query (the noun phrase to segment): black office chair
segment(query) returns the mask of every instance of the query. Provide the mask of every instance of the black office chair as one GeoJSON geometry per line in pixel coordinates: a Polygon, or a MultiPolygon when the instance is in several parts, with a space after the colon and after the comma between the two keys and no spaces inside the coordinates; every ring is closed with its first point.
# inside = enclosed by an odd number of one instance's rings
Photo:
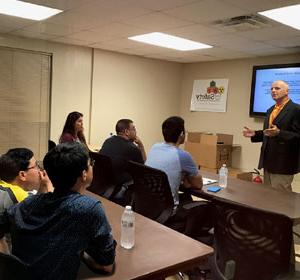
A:
{"type": "Polygon", "coordinates": [[[95,162],[94,161],[93,174],[93,179],[91,184],[88,188],[88,190],[94,193],[104,197],[111,200],[115,193],[117,193],[116,186],[114,182],[114,173],[113,171],[111,159],[108,157],[95,152],[90,152],[90,156],[95,162]]]}
{"type": "MultiPolygon", "coordinates": [[[[214,226],[216,269],[212,269],[213,273],[219,270],[224,273],[226,263],[229,261],[235,263],[235,270],[233,279],[238,280],[251,280],[255,279],[264,280],[269,280],[274,279],[280,275],[286,275],[294,269],[291,263],[292,231],[292,221],[286,216],[252,208],[247,206],[224,201],[216,197],[213,201],[215,208],[214,226]]],[[[220,274],[216,274],[213,279],[223,279],[220,274]]]]}
{"type": "Polygon", "coordinates": [[[177,209],[176,215],[173,215],[174,211],[174,202],[167,175],[162,171],[129,160],[128,165],[128,171],[131,175],[134,183],[132,188],[131,188],[133,200],[133,209],[137,212],[149,218],[187,235],[205,243],[208,244],[213,240],[208,232],[211,226],[206,226],[210,216],[208,212],[210,207],[209,202],[203,201],[193,201],[181,204],[177,209]],[[177,214],[179,210],[181,214],[177,214]],[[195,228],[195,222],[197,225],[195,228]]]}
{"type": "Polygon", "coordinates": [[[0,279],[7,280],[30,280],[31,278],[29,274],[27,265],[23,263],[20,259],[15,256],[11,255],[8,255],[0,252],[0,279]]]}
{"type": "Polygon", "coordinates": [[[48,151],[49,151],[54,148],[56,147],[56,143],[54,141],[50,140],[48,140],[48,151]]]}
{"type": "MultiPolygon", "coordinates": [[[[173,215],[174,211],[174,202],[167,175],[163,171],[146,166],[142,164],[130,161],[128,163],[128,171],[131,175],[134,183],[131,189],[133,198],[132,203],[134,211],[160,223],[207,244],[211,244],[212,238],[208,231],[211,227],[207,227],[206,221],[210,216],[208,212],[210,207],[209,202],[203,201],[193,201],[185,203],[179,206],[175,215],[173,215]],[[177,215],[179,210],[181,214],[177,215]]],[[[206,271],[201,267],[194,269],[200,269],[201,275],[205,275],[206,271]]],[[[183,278],[179,272],[178,277],[183,278]]],[[[187,274],[192,271],[186,271],[187,274]]]]}
{"type": "Polygon", "coordinates": [[[160,223],[165,224],[171,216],[173,212],[174,206],[174,202],[168,180],[167,175],[162,171],[131,161],[128,161],[128,171],[131,175],[133,179],[134,184],[131,188],[133,199],[133,206],[135,211],[147,217],[160,223]]]}

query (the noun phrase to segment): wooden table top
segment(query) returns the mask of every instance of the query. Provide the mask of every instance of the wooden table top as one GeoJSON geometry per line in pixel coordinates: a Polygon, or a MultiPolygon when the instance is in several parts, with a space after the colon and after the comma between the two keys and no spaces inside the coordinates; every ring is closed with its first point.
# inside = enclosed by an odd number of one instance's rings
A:
{"type": "MultiPolygon", "coordinates": [[[[143,216],[135,213],[136,222],[135,231],[135,246],[130,250],[123,249],[118,243],[116,250],[116,268],[115,273],[111,276],[103,278],[110,280],[145,279],[156,279],[176,274],[177,272],[185,270],[199,264],[204,260],[213,252],[212,248],[188,237],[143,216]]],[[[120,240],[120,224],[121,218],[124,208],[99,196],[87,191],[86,194],[101,200],[103,206],[109,221],[111,225],[114,237],[119,244],[120,240]]],[[[79,272],[78,279],[96,279],[100,277],[86,270],[83,273],[79,272]]]]}
{"type": "MultiPolygon", "coordinates": [[[[227,188],[223,189],[216,193],[206,191],[209,185],[204,186],[202,190],[192,190],[193,195],[208,199],[215,197],[218,197],[228,201],[231,201],[252,207],[272,212],[283,214],[289,217],[295,225],[300,223],[300,194],[293,192],[286,192],[269,187],[264,185],[228,177],[228,181],[227,188]]],[[[203,177],[214,179],[218,179],[218,175],[207,172],[201,172],[203,177]]],[[[212,185],[216,185],[219,183],[214,183],[212,185]]]]}

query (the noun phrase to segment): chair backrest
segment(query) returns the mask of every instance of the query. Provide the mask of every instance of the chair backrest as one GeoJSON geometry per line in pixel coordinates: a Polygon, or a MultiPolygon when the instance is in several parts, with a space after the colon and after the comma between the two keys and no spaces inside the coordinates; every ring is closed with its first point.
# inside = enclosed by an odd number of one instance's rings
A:
{"type": "Polygon", "coordinates": [[[172,214],[174,206],[174,203],[172,195],[167,176],[164,172],[129,160],[128,165],[128,171],[131,175],[133,179],[134,184],[132,188],[133,202],[133,206],[135,211],[153,220],[155,220],[161,223],[165,223],[172,214]]]}
{"type": "Polygon", "coordinates": [[[0,279],[11,280],[28,280],[32,279],[29,276],[28,268],[21,260],[16,257],[12,255],[8,255],[0,252],[0,279]]]}
{"type": "Polygon", "coordinates": [[[54,141],[50,140],[48,140],[48,151],[49,151],[54,148],[56,147],[56,143],[54,141]]]}
{"type": "Polygon", "coordinates": [[[228,260],[232,260],[236,263],[234,279],[251,280],[255,279],[266,280],[273,279],[280,274],[288,273],[291,265],[292,227],[292,221],[286,216],[257,209],[252,208],[242,205],[224,201],[216,197],[213,201],[215,207],[214,230],[215,241],[217,258],[221,271],[224,271],[225,264],[228,260]]]}
{"type": "Polygon", "coordinates": [[[108,157],[95,152],[90,152],[90,156],[95,162],[94,161],[93,174],[93,179],[91,184],[88,188],[88,190],[92,192],[110,199],[115,191],[114,176],[111,159],[108,157]]]}

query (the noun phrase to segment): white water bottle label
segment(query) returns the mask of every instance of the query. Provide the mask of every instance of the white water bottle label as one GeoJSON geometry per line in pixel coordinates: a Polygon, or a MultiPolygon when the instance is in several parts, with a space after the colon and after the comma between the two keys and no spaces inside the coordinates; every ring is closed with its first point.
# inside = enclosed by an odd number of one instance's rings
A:
{"type": "Polygon", "coordinates": [[[133,227],[134,226],[133,222],[126,221],[122,221],[122,226],[127,227],[133,227]]]}

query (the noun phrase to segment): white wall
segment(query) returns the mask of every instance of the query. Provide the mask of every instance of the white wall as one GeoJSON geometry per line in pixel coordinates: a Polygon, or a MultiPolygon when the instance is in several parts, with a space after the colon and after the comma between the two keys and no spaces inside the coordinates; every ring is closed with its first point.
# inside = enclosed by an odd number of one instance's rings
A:
{"type": "Polygon", "coordinates": [[[250,143],[249,139],[242,137],[242,131],[244,126],[248,126],[255,129],[262,129],[262,119],[249,118],[249,109],[251,85],[252,73],[252,69],[253,65],[285,63],[294,63],[300,61],[300,54],[294,55],[274,56],[213,62],[186,64],[184,67],[180,105],[180,113],[185,120],[187,130],[192,131],[209,131],[214,133],[218,132],[232,134],[234,135],[234,144],[241,144],[241,150],[234,150],[233,155],[233,166],[246,170],[251,170],[257,166],[258,162],[260,147],[259,143],[250,143]],[[193,87],[193,81],[199,79],[215,79],[218,78],[229,78],[229,84],[227,106],[227,113],[199,112],[189,112],[191,96],[193,87]]]}

